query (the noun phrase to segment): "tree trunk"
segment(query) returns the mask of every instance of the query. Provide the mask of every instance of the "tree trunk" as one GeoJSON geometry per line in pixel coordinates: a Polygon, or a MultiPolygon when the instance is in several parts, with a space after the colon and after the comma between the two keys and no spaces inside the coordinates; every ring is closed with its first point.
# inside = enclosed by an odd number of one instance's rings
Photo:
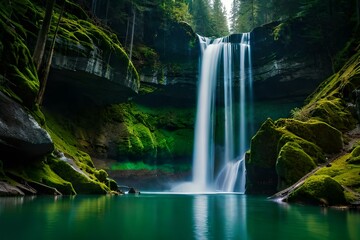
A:
{"type": "Polygon", "coordinates": [[[34,52],[32,57],[37,70],[38,71],[39,71],[42,61],[45,49],[47,37],[51,23],[52,14],[55,3],[55,0],[47,0],[46,7],[45,16],[40,30],[38,36],[34,52]]]}
{"type": "Polygon", "coordinates": [[[58,31],[62,16],[63,16],[65,5],[66,0],[62,0],[62,4],[61,13],[60,13],[56,27],[56,28],[52,41],[49,54],[46,61],[46,65],[42,74],[41,75],[40,84],[40,88],[36,101],[37,104],[40,105],[42,104],[43,98],[45,91],[47,83],[48,76],[50,71],[52,60],[53,55],[58,31]]]}

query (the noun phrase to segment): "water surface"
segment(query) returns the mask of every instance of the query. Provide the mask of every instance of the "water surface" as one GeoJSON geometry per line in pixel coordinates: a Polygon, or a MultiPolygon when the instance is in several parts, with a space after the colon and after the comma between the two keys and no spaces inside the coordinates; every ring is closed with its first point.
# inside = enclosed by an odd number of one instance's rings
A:
{"type": "Polygon", "coordinates": [[[46,197],[0,198],[0,239],[99,239],[278,239],[360,239],[360,213],[356,212],[305,206],[281,204],[258,197],[230,194],[191,195],[165,194],[143,194],[136,196],[102,196],[46,197]]]}

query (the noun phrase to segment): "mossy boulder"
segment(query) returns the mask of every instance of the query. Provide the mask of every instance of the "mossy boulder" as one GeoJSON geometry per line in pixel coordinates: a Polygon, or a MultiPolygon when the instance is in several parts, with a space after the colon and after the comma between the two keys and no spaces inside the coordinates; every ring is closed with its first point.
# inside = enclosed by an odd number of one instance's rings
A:
{"type": "Polygon", "coordinates": [[[278,152],[277,149],[277,143],[281,137],[282,133],[277,130],[275,124],[271,119],[267,119],[262,125],[259,130],[256,134],[251,141],[251,146],[250,159],[246,162],[247,176],[247,192],[252,193],[263,193],[276,192],[278,178],[275,167],[278,152]]]}
{"type": "Polygon", "coordinates": [[[304,122],[292,119],[281,119],[276,122],[276,126],[285,129],[306,140],[315,144],[321,148],[325,153],[334,153],[338,152],[342,149],[343,145],[342,133],[335,128],[324,122],[316,120],[311,120],[304,122]]]}
{"type": "Polygon", "coordinates": [[[276,161],[277,156],[277,152],[276,146],[274,149],[274,143],[277,143],[281,137],[282,133],[277,130],[273,120],[268,118],[262,125],[256,134],[251,141],[251,150],[249,163],[253,163],[261,167],[269,167],[274,165],[276,161]]]}
{"type": "Polygon", "coordinates": [[[286,131],[282,136],[279,141],[277,146],[278,152],[279,152],[284,145],[289,142],[292,142],[298,144],[304,152],[310,156],[314,161],[317,164],[325,162],[325,155],[321,148],[314,143],[306,140],[290,132],[286,131]]]}
{"type": "Polygon", "coordinates": [[[66,180],[65,180],[55,173],[47,161],[40,161],[24,165],[12,167],[6,170],[12,175],[15,176],[15,180],[19,180],[23,179],[23,181],[32,182],[37,182],[56,189],[61,193],[67,195],[72,195],[76,194],[71,182],[66,180]]]}
{"type": "Polygon", "coordinates": [[[350,110],[346,105],[345,101],[339,98],[334,98],[332,99],[323,99],[316,102],[316,107],[312,113],[312,118],[320,120],[324,122],[341,131],[351,130],[355,127],[356,123],[355,119],[350,110]]]}
{"type": "Polygon", "coordinates": [[[263,124],[252,140],[250,149],[251,151],[249,160],[246,161],[247,173],[247,191],[250,193],[263,193],[272,194],[294,183],[313,169],[319,164],[325,162],[325,154],[341,152],[343,145],[342,133],[333,127],[326,123],[318,120],[301,121],[292,119],[280,119],[275,122],[268,118],[263,124]]]}
{"type": "Polygon", "coordinates": [[[276,171],[280,179],[278,189],[281,189],[290,186],[316,167],[316,165],[313,160],[308,154],[304,152],[300,145],[294,142],[287,142],[281,149],[278,156],[276,163],[276,171]]]}
{"type": "Polygon", "coordinates": [[[86,173],[77,171],[70,165],[64,161],[53,158],[49,159],[49,164],[52,170],[63,179],[67,181],[71,182],[77,194],[106,194],[107,192],[105,185],[95,180],[90,178],[86,173]]]}
{"type": "Polygon", "coordinates": [[[343,188],[337,181],[330,177],[326,175],[316,175],[308,178],[304,183],[304,184],[297,189],[286,199],[290,202],[298,202],[310,204],[321,205],[342,205],[347,204],[343,188]]]}

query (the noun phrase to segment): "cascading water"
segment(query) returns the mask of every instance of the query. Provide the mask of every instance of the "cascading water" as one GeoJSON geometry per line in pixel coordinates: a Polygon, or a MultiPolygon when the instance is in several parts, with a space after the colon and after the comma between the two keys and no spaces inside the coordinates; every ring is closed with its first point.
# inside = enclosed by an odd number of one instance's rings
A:
{"type": "Polygon", "coordinates": [[[250,45],[250,33],[242,34],[241,42],[237,42],[230,41],[230,37],[219,38],[214,40],[199,36],[201,51],[200,73],[194,143],[192,182],[179,185],[172,190],[174,191],[203,192],[221,191],[224,192],[245,192],[245,165],[243,156],[246,150],[247,126],[247,121],[246,116],[252,116],[252,79],[250,45]],[[216,178],[214,178],[215,166],[215,125],[220,123],[216,123],[216,107],[215,109],[217,82],[222,71],[223,77],[224,126],[224,147],[223,160],[221,166],[217,165],[218,173],[216,178]],[[239,108],[235,110],[235,96],[234,89],[236,81],[239,81],[239,96],[238,98],[239,108]],[[233,74],[236,67],[233,63],[239,61],[240,63],[238,68],[239,74],[239,78],[235,79],[233,74]],[[240,135],[236,139],[234,134],[237,128],[240,135]]]}
{"type": "Polygon", "coordinates": [[[224,166],[217,176],[215,184],[218,191],[231,192],[235,191],[244,193],[246,180],[245,176],[246,172],[245,167],[245,156],[244,156],[247,146],[248,129],[246,125],[248,116],[252,119],[253,112],[252,99],[252,71],[251,60],[250,37],[250,33],[243,33],[240,44],[239,89],[239,145],[238,160],[234,160],[235,156],[233,155],[234,143],[232,120],[233,111],[232,104],[233,99],[231,89],[231,81],[234,81],[231,77],[231,62],[232,58],[228,56],[227,46],[224,50],[224,76],[225,126],[225,143],[224,166]],[[229,70],[226,66],[230,66],[229,70]],[[245,57],[247,53],[248,58],[245,57]],[[238,184],[236,183],[239,178],[238,184]]]}

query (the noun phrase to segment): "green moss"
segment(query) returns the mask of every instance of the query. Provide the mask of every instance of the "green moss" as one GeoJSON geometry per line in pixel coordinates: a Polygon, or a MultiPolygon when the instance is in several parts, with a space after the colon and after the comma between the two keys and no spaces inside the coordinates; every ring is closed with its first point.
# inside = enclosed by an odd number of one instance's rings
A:
{"type": "MultiPolygon", "coordinates": [[[[67,17],[63,18],[60,25],[58,37],[64,41],[70,42],[75,46],[79,44],[87,48],[87,51],[81,53],[85,56],[90,55],[89,51],[95,51],[97,47],[102,50],[97,52],[105,59],[109,59],[109,64],[115,67],[115,71],[119,71],[118,68],[123,73],[129,73],[127,76],[135,80],[136,89],[139,89],[140,85],[140,79],[139,74],[120,43],[116,35],[108,30],[96,25],[87,19],[79,19],[68,13],[67,17]]],[[[59,14],[55,14],[53,29],[55,26],[55,22],[59,14]]],[[[61,52],[67,51],[65,49],[57,49],[61,52]]],[[[80,52],[80,49],[76,50],[80,52]]]]}
{"type": "Polygon", "coordinates": [[[67,181],[71,182],[75,190],[78,194],[106,194],[108,189],[103,183],[97,182],[96,182],[88,176],[84,174],[74,170],[69,164],[64,161],[53,158],[49,160],[49,164],[52,170],[63,179],[67,181]]]}
{"type": "Polygon", "coordinates": [[[289,142],[293,142],[299,145],[303,151],[311,157],[317,165],[318,164],[324,162],[325,162],[325,157],[323,152],[322,149],[315,144],[311,142],[301,138],[290,132],[288,132],[283,135],[282,136],[279,141],[277,148],[279,153],[281,151],[280,150],[285,144],[289,142]]]}
{"type": "Polygon", "coordinates": [[[280,178],[279,189],[285,188],[295,183],[302,177],[315,168],[316,166],[312,158],[307,154],[303,150],[300,145],[294,142],[287,142],[281,149],[278,156],[276,163],[276,169],[277,173],[280,178]]]}
{"type": "Polygon", "coordinates": [[[86,153],[78,150],[76,140],[69,130],[72,126],[70,123],[67,127],[67,121],[60,118],[56,119],[50,114],[46,112],[47,126],[47,130],[50,134],[53,140],[56,149],[60,150],[62,152],[68,157],[74,160],[75,163],[86,175],[80,173],[74,170],[70,165],[65,162],[60,160],[52,159],[51,166],[55,172],[65,179],[72,182],[77,193],[105,193],[110,190],[108,187],[107,176],[104,170],[96,170],[90,156],[86,153]]]}
{"type": "Polygon", "coordinates": [[[323,99],[316,102],[314,110],[312,112],[312,118],[317,119],[323,121],[336,128],[343,131],[350,130],[354,128],[356,124],[356,122],[354,118],[348,109],[345,103],[342,99],[338,98],[330,99],[323,99]]]}
{"type": "Polygon", "coordinates": [[[24,166],[19,166],[15,169],[9,170],[12,174],[21,178],[27,181],[33,181],[45,184],[46,185],[55,188],[63,194],[67,195],[71,195],[76,194],[76,192],[73,187],[70,181],[65,180],[55,173],[52,169],[47,162],[35,162],[30,165],[24,166]]]}
{"type": "Polygon", "coordinates": [[[275,125],[273,121],[269,117],[262,125],[256,134],[251,141],[251,148],[250,159],[248,163],[255,166],[264,167],[271,167],[275,166],[276,161],[278,152],[277,149],[277,144],[282,135],[282,133],[277,130],[275,125]]]}
{"type": "Polygon", "coordinates": [[[156,135],[158,150],[164,159],[168,154],[173,158],[181,158],[185,156],[191,156],[193,147],[193,129],[180,129],[172,131],[165,130],[161,130],[156,132],[155,137],[156,135]]]}
{"type": "Polygon", "coordinates": [[[271,194],[272,189],[281,189],[290,185],[298,180],[314,168],[317,164],[325,162],[325,153],[330,153],[339,152],[342,148],[342,134],[337,130],[326,123],[315,120],[311,120],[304,122],[292,119],[281,119],[274,122],[269,118],[261,127],[254,137],[252,138],[250,151],[250,158],[246,161],[246,165],[248,174],[248,185],[251,192],[251,187],[261,189],[265,187],[269,189],[269,193],[271,194]],[[262,177],[255,175],[260,173],[262,177]]]}
{"type": "Polygon", "coordinates": [[[316,175],[327,175],[333,178],[338,181],[338,182],[344,186],[348,187],[353,190],[359,193],[360,193],[360,167],[359,165],[355,165],[348,160],[352,158],[353,157],[351,153],[343,156],[342,156],[331,163],[331,166],[320,168],[316,173],[316,175]]]}
{"type": "Polygon", "coordinates": [[[360,146],[357,146],[356,149],[355,147],[351,153],[351,157],[347,160],[348,163],[353,164],[360,164],[360,146]]]}
{"type": "Polygon", "coordinates": [[[344,190],[338,182],[332,178],[326,175],[315,175],[317,176],[312,176],[305,181],[304,184],[297,189],[289,196],[288,201],[293,202],[302,202],[312,204],[321,205],[325,204],[326,205],[339,205],[348,204],[345,197],[344,190]]]}
{"type": "Polygon", "coordinates": [[[105,170],[101,169],[100,170],[96,170],[94,173],[95,177],[101,182],[105,183],[107,182],[108,174],[105,170]]]}
{"type": "Polygon", "coordinates": [[[326,153],[334,153],[338,152],[342,149],[343,145],[342,136],[341,132],[327,124],[323,122],[315,120],[310,120],[306,122],[290,119],[280,119],[274,124],[278,127],[285,129],[306,140],[312,142],[318,146],[326,153]]]}
{"type": "Polygon", "coordinates": [[[119,155],[121,159],[135,161],[139,160],[144,161],[156,161],[159,163],[173,159],[182,158],[185,156],[190,156],[192,152],[193,134],[193,114],[189,111],[185,111],[174,109],[157,109],[155,108],[151,109],[131,103],[111,105],[105,109],[101,115],[105,123],[116,124],[116,128],[120,131],[117,142],[119,155]]]}

